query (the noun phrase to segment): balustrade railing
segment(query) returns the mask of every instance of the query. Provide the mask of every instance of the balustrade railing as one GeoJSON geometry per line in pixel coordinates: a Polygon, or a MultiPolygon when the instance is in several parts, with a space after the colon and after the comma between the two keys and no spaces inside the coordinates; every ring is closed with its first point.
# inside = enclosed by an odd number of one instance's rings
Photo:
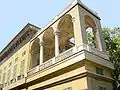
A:
{"type": "Polygon", "coordinates": [[[44,69],[49,67],[53,65],[53,64],[62,60],[69,57],[73,54],[73,48],[70,49],[62,53],[57,57],[55,57],[43,63],[43,64],[36,67],[30,70],[27,74],[29,76],[41,70],[45,70],[44,69]]]}
{"type": "MultiPolygon", "coordinates": [[[[48,68],[56,63],[57,63],[75,54],[76,53],[80,52],[84,50],[85,50],[94,54],[99,55],[99,56],[104,58],[108,60],[109,59],[107,55],[105,54],[107,53],[102,52],[95,48],[92,48],[91,46],[84,44],[80,46],[75,46],[58,55],[58,56],[51,59],[45,62],[41,65],[39,65],[28,71],[26,74],[22,75],[21,75],[17,77],[16,78],[15,80],[11,80],[11,83],[9,84],[13,84],[12,83],[17,81],[18,80],[19,80],[28,76],[30,76],[38,72],[39,71],[46,70],[44,69],[48,68]]],[[[6,83],[1,85],[3,86],[1,87],[5,87],[6,83]]]]}
{"type": "Polygon", "coordinates": [[[73,54],[73,48],[69,48],[71,49],[67,50],[59,55],[60,56],[56,57],[55,62],[57,62],[67,58],[73,54]]]}
{"type": "Polygon", "coordinates": [[[64,52],[58,55],[58,56],[51,59],[43,63],[43,64],[36,67],[30,70],[27,74],[27,76],[29,76],[39,71],[44,70],[44,69],[49,67],[56,63],[61,61],[69,57],[78,52],[85,50],[94,54],[96,54],[107,59],[109,59],[107,55],[105,54],[107,53],[102,52],[95,48],[92,48],[91,46],[84,44],[80,46],[75,46],[71,48],[68,50],[67,50],[64,52]]]}
{"type": "Polygon", "coordinates": [[[98,49],[89,47],[89,51],[95,54],[101,56],[99,57],[104,57],[105,59],[109,59],[107,55],[105,54],[107,53],[102,52],[99,50],[98,49]]]}
{"type": "Polygon", "coordinates": [[[39,66],[39,70],[42,70],[52,65],[54,62],[53,62],[55,58],[53,58],[47,61],[41,65],[39,66]]]}
{"type": "Polygon", "coordinates": [[[35,67],[29,71],[27,75],[29,76],[39,71],[39,66],[37,66],[35,67]]]}
{"type": "Polygon", "coordinates": [[[106,53],[101,51],[96,48],[92,48],[91,46],[84,44],[82,45],[78,47],[77,46],[78,51],[85,50],[97,55],[101,57],[104,57],[105,59],[109,59],[109,58],[106,53]]]}

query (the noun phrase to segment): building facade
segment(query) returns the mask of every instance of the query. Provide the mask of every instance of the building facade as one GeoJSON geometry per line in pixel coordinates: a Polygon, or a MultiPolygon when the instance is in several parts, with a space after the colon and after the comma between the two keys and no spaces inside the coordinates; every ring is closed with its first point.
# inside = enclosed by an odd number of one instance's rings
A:
{"type": "Polygon", "coordinates": [[[31,24],[27,24],[15,38],[1,51],[0,56],[0,86],[1,90],[113,90],[112,84],[113,80],[111,73],[114,68],[112,63],[109,60],[109,58],[106,52],[106,48],[105,43],[102,36],[101,30],[100,17],[94,12],[86,6],[79,0],[75,0],[70,4],[59,14],[47,25],[43,28],[40,28],[31,24]]]}

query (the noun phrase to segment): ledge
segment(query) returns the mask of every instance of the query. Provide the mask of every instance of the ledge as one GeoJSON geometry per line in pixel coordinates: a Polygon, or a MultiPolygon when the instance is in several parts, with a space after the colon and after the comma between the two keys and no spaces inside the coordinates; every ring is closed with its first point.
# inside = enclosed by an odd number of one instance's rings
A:
{"type": "Polygon", "coordinates": [[[113,65],[109,60],[109,58],[107,54],[96,49],[97,48],[91,48],[90,46],[83,44],[85,45],[77,46],[79,47],[75,46],[72,48],[68,50],[67,50],[64,52],[60,54],[59,55],[59,56],[53,58],[47,61],[41,65],[39,66],[37,66],[29,71],[28,70],[28,74],[27,75],[29,76],[36,73],[40,71],[45,71],[43,70],[49,69],[59,64],[60,62],[61,64],[64,60],[68,61],[67,60],[77,57],[77,55],[82,55],[83,53],[83,56],[80,56],[79,60],[81,60],[86,59],[98,64],[99,64],[111,69],[114,69],[113,65]]]}
{"type": "Polygon", "coordinates": [[[8,86],[10,88],[8,89],[14,88],[20,86],[24,84],[26,85],[31,83],[32,82],[36,82],[37,80],[41,80],[42,78],[58,71],[63,70],[63,69],[75,64],[77,63],[80,64],[76,66],[79,66],[82,62],[83,64],[85,60],[88,60],[94,63],[96,63],[100,65],[102,65],[112,70],[114,69],[113,64],[110,62],[108,57],[107,54],[89,46],[84,44],[84,45],[79,46],[75,46],[64,52],[60,54],[59,55],[59,56],[53,58],[47,61],[41,65],[39,65],[29,71],[28,72],[24,77],[19,80],[17,78],[17,81],[13,83],[8,86]]]}
{"type": "Polygon", "coordinates": [[[85,45],[82,45],[78,47],[76,47],[76,46],[62,53],[57,57],[55,57],[49,60],[41,65],[34,68],[28,72],[27,83],[31,82],[32,81],[36,80],[51,73],[55,72],[62,69],[63,68],[67,67],[76,63],[86,60],[88,60],[94,63],[96,63],[100,65],[102,65],[112,70],[114,69],[113,64],[107,59],[109,59],[106,53],[100,51],[94,48],[91,48],[90,46],[83,44],[85,45]]]}
{"type": "Polygon", "coordinates": [[[24,78],[19,80],[18,80],[14,83],[11,84],[7,87],[10,89],[20,86],[21,86],[21,85],[26,83],[26,79],[24,78]]]}

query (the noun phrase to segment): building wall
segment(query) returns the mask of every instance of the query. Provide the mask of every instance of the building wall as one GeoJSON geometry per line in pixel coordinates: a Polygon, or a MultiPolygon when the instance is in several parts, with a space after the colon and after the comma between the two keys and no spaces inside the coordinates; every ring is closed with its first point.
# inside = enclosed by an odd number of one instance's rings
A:
{"type": "Polygon", "coordinates": [[[87,90],[88,86],[87,88],[87,78],[85,77],[80,79],[79,79],[71,81],[71,82],[66,83],[59,85],[46,89],[44,90],[87,90]]]}
{"type": "MultiPolygon", "coordinates": [[[[76,69],[71,71],[67,72],[63,69],[61,73],[60,72],[59,75],[59,76],[54,75],[57,74],[58,74],[58,73],[59,72],[55,72],[53,75],[54,77],[50,79],[48,79],[44,81],[43,82],[41,77],[41,82],[30,86],[29,85],[28,90],[31,90],[39,88],[38,90],[40,89],[43,90],[41,89],[50,90],[62,90],[60,89],[64,90],[65,88],[72,87],[72,90],[87,89],[87,78],[85,77],[81,77],[83,76],[78,74],[81,74],[85,71],[85,67],[84,66],[80,66],[82,67],[79,66],[75,66],[77,67],[79,67],[79,68],[76,69]],[[77,75],[79,75],[79,78],[77,79],[76,80],[77,75]],[[62,73],[63,73],[63,71],[67,73],[61,74],[62,73]]],[[[71,69],[76,67],[74,66],[70,66],[72,67],[70,68],[70,67],[66,69],[69,69],[70,70],[71,69]]],[[[48,77],[50,77],[49,75],[48,77]]],[[[61,66],[62,68],[62,65],[61,66]]]]}
{"type": "Polygon", "coordinates": [[[1,74],[1,78],[0,82],[2,83],[3,74],[6,73],[5,76],[6,74],[5,82],[7,79],[8,71],[10,68],[11,72],[9,73],[10,77],[10,80],[14,78],[12,77],[16,78],[13,76],[14,70],[14,66],[17,65],[16,74],[16,76],[18,76],[22,73],[20,73],[21,65],[21,63],[24,59],[23,67],[24,71],[23,75],[25,73],[27,73],[28,67],[29,63],[28,65],[29,55],[29,42],[26,44],[17,51],[15,52],[17,53],[15,53],[6,61],[0,66],[0,70],[2,70],[1,74]],[[10,64],[11,62],[11,66],[10,64]],[[6,70],[5,68],[6,66],[6,70]]]}
{"type": "Polygon", "coordinates": [[[98,87],[103,87],[107,89],[105,90],[113,90],[113,87],[111,82],[100,79],[95,78],[91,77],[87,77],[87,79],[88,85],[87,83],[89,90],[99,90],[98,87]]]}
{"type": "MultiPolygon", "coordinates": [[[[70,70],[67,73],[65,69],[63,69],[60,73],[56,72],[58,71],[56,70],[53,75],[55,77],[47,76],[52,78],[48,79],[46,77],[46,80],[44,81],[42,81],[43,77],[39,78],[40,80],[40,82],[33,85],[28,86],[28,90],[34,90],[32,89],[39,90],[67,90],[65,89],[70,88],[70,90],[97,90],[98,86],[104,87],[108,89],[106,90],[113,90],[112,83],[110,82],[112,82],[111,73],[111,69],[109,69],[105,67],[104,68],[104,75],[101,75],[96,73],[96,69],[94,68],[98,67],[103,68],[103,67],[95,63],[91,62],[87,60],[83,60],[85,61],[78,62],[69,67],[65,67],[70,70]],[[107,80],[106,78],[110,78],[111,80],[107,80]],[[91,73],[89,74],[85,74],[84,76],[84,73],[91,73]],[[60,76],[56,76],[56,74],[59,74],[59,75],[60,76]],[[75,77],[80,77],[78,78],[75,77]],[[63,73],[64,72],[66,73],[63,73]]],[[[34,74],[34,76],[28,77],[28,80],[32,79],[31,82],[36,76],[36,80],[39,76],[49,75],[50,71],[54,71],[56,69],[59,69],[56,67],[61,67],[61,68],[65,66],[63,65],[69,64],[70,61],[66,62],[63,62],[65,63],[58,65],[60,66],[54,66],[54,68],[52,68],[43,72],[41,72],[38,74],[34,74]]],[[[76,57],[75,59],[71,59],[71,62],[76,60],[76,57]]]]}
{"type": "MultiPolygon", "coordinates": [[[[45,90],[100,90],[96,88],[100,87],[99,86],[107,88],[105,89],[108,90],[113,90],[112,83],[106,81],[100,80],[94,79],[96,78],[87,77],[83,77],[83,78],[75,80],[73,80],[73,81],[58,85],[54,86],[50,88],[44,89],[45,90]]],[[[28,88],[27,90],[32,90],[37,88],[35,87],[40,87],[40,84],[33,86],[28,88]]],[[[36,89],[39,90],[44,90],[42,89],[36,89]]]]}
{"type": "MultiPolygon", "coordinates": [[[[18,90],[22,88],[25,88],[29,90],[37,89],[38,90],[67,90],[71,89],[74,90],[98,90],[96,89],[98,85],[109,88],[108,89],[108,90],[112,90],[112,81],[111,72],[113,68],[113,65],[108,61],[106,61],[107,54],[103,52],[105,51],[105,50],[103,46],[105,46],[102,40],[101,41],[100,29],[101,29],[100,25],[100,21],[99,17],[95,16],[85,9],[77,4],[74,6],[60,17],[51,24],[46,28],[53,28],[51,29],[46,29],[39,33],[41,34],[37,36],[32,40],[31,39],[31,43],[29,42],[22,47],[10,57],[7,61],[3,63],[0,67],[2,69],[2,73],[1,74],[3,79],[3,75],[5,72],[5,75],[10,75],[10,80],[13,79],[13,73],[14,69],[16,69],[16,76],[17,76],[21,75],[20,70],[23,59],[25,61],[23,65],[24,67],[24,72],[23,74],[27,73],[27,75],[23,78],[11,84],[6,87],[6,90],[11,89],[17,88],[18,90]],[[71,32],[74,32],[74,35],[75,42],[73,47],[71,47],[68,51],[68,49],[62,53],[55,53],[55,57],[48,60],[49,61],[43,62],[41,59],[44,59],[44,45],[43,41],[44,35],[45,34],[47,30],[53,30],[53,37],[56,36],[55,32],[60,33],[58,29],[62,30],[57,27],[62,27],[63,30],[63,26],[59,26],[59,23],[64,17],[66,21],[65,15],[66,16],[71,16],[70,21],[72,22],[74,30],[71,32]],[[92,18],[93,22],[97,25],[93,28],[97,30],[95,32],[96,34],[97,42],[99,46],[95,49],[88,45],[86,37],[85,15],[87,15],[92,18]],[[38,37],[39,41],[37,44],[40,46],[40,58],[38,65],[33,66],[35,67],[30,68],[29,69],[31,60],[30,56],[31,46],[34,42],[38,37]],[[96,73],[96,67],[98,67],[102,69],[104,74],[102,75],[96,73]],[[11,69],[11,73],[7,73],[9,69],[11,69]],[[17,65],[17,68],[13,68],[15,67],[13,66],[17,65]],[[41,64],[40,62],[41,60],[42,62],[41,64]],[[18,58],[17,60],[15,59],[18,58]],[[107,64],[106,66],[104,65],[107,64]]],[[[59,45],[62,43],[57,43],[55,47],[55,51],[59,50],[59,45]]],[[[71,30],[67,27],[64,27],[65,31],[61,33],[65,34],[63,33],[68,33],[67,29],[71,30]]],[[[32,61],[31,66],[34,62],[36,64],[35,60],[36,56],[32,57],[32,61]]],[[[62,37],[63,41],[68,40],[69,40],[69,38],[65,39],[68,35],[62,37]]],[[[59,42],[58,37],[57,35],[57,39],[54,40],[54,42],[59,42]]],[[[47,39],[45,40],[49,42],[49,38],[45,38],[47,39]]],[[[50,53],[51,51],[50,50],[46,53],[50,53]]],[[[69,26],[69,22],[68,24],[64,24],[69,26]]],[[[69,33],[69,34],[73,34],[73,33],[69,33]]],[[[49,35],[49,34],[50,33],[46,34],[49,35]]],[[[32,48],[33,49],[37,47],[32,48]]],[[[73,5],[75,4],[70,4],[73,5]]]]}
{"type": "Polygon", "coordinates": [[[85,64],[86,70],[95,74],[96,74],[96,69],[97,67],[103,69],[103,72],[104,76],[111,78],[112,78],[112,74],[111,69],[108,68],[104,66],[91,62],[87,60],[86,61],[85,63],[87,64],[85,64]]]}

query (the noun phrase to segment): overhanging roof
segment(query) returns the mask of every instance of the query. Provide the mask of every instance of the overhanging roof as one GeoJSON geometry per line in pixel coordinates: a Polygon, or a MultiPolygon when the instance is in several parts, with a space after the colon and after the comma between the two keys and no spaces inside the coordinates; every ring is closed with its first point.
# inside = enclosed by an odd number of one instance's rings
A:
{"type": "Polygon", "coordinates": [[[33,28],[33,29],[37,31],[41,29],[41,28],[38,27],[32,24],[28,23],[29,24],[26,24],[24,28],[11,40],[0,53],[0,59],[2,55],[9,49],[12,44],[13,40],[14,42],[18,36],[25,31],[25,29],[33,28]]]}

